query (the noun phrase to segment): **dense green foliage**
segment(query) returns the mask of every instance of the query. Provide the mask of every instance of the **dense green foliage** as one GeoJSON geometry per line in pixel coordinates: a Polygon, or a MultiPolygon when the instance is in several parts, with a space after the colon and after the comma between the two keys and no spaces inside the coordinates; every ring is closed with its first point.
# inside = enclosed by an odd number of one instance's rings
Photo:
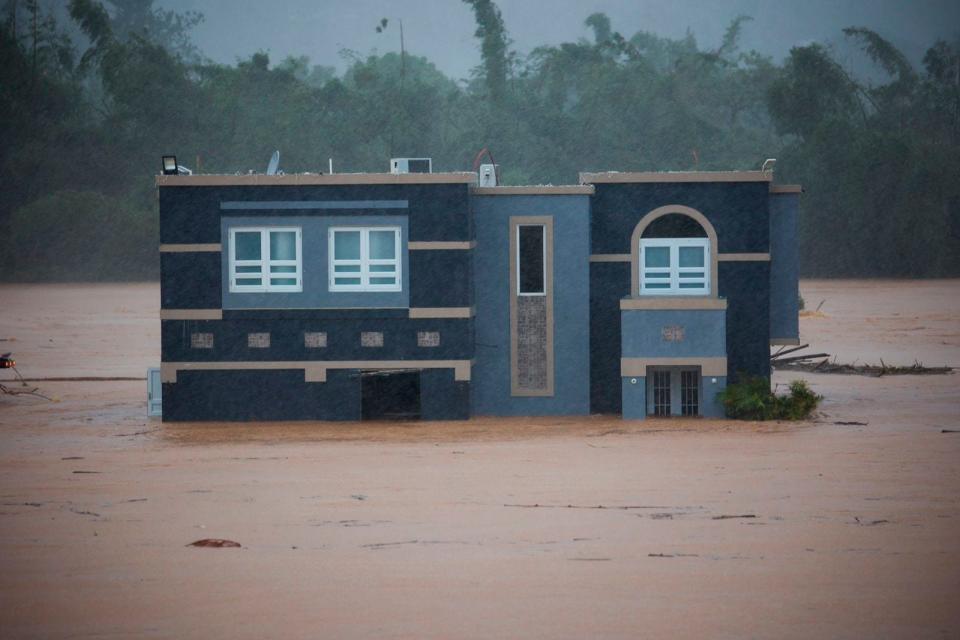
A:
{"type": "Polygon", "coordinates": [[[761,377],[747,377],[738,382],[728,385],[718,396],[724,406],[727,417],[748,420],[803,420],[809,418],[823,397],[813,392],[804,380],[796,380],[789,383],[789,395],[778,395],[771,391],[769,379],[761,377]]]}
{"type": "Polygon", "coordinates": [[[602,13],[585,17],[594,38],[537,48],[525,57],[514,53],[500,11],[492,0],[466,0],[476,19],[481,62],[469,82],[457,82],[440,73],[430,61],[406,52],[367,56],[345,51],[348,67],[342,76],[301,56],[273,64],[263,52],[232,65],[210,64],[188,34],[203,16],[158,10],[150,0],[70,0],[71,25],[59,24],[33,0],[7,0],[0,24],[0,170],[0,275],[3,279],[156,277],[155,176],[162,153],[176,153],[180,163],[202,172],[263,171],[272,150],[280,148],[285,172],[325,170],[330,157],[338,171],[384,171],[390,156],[431,156],[436,170],[467,170],[479,148],[488,147],[501,165],[506,183],[571,183],[582,170],[757,169],[766,157],[777,157],[778,182],[800,182],[807,187],[800,227],[803,274],[933,276],[960,274],[960,43],[936,42],[918,70],[876,33],[859,27],[845,30],[886,79],[872,84],[852,76],[821,44],[795,48],[781,65],[755,52],[739,51],[738,38],[750,18],[734,19],[717,49],[702,49],[691,35],[676,41],[645,32],[623,37],[602,13]],[[74,233],[77,225],[91,228],[80,243],[56,235],[74,233]],[[115,260],[100,260],[103,250],[124,245],[115,260]],[[65,35],[68,26],[85,34],[80,46],[65,35]],[[90,209],[97,202],[111,211],[100,215],[90,209]]]}

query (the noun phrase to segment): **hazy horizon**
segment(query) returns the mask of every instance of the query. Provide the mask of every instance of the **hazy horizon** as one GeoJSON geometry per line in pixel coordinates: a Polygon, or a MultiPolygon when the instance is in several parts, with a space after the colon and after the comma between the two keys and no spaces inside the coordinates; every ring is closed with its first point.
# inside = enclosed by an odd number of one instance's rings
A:
{"type": "MultiPolygon", "coordinates": [[[[741,49],[754,49],[780,61],[792,47],[814,41],[838,44],[845,51],[840,30],[847,26],[863,26],[875,30],[899,47],[917,65],[928,47],[938,38],[950,39],[960,37],[960,3],[943,0],[908,2],[900,0],[809,0],[803,3],[775,3],[762,0],[727,0],[721,4],[707,0],[676,0],[669,4],[647,0],[555,0],[548,2],[532,0],[502,0],[498,2],[514,49],[524,55],[537,46],[568,42],[593,35],[583,22],[594,11],[609,15],[613,29],[628,37],[642,30],[673,38],[683,37],[689,29],[703,50],[718,46],[729,23],[740,14],[754,18],[742,28],[741,49]]],[[[319,4],[305,0],[290,0],[275,4],[242,0],[159,0],[156,5],[166,9],[203,12],[205,19],[193,32],[193,39],[204,54],[217,63],[232,64],[262,50],[276,63],[290,55],[307,55],[313,64],[333,66],[342,72],[346,65],[339,52],[347,48],[363,55],[400,50],[399,20],[403,21],[405,47],[409,54],[425,56],[447,75],[457,79],[466,78],[480,60],[472,9],[459,0],[410,0],[402,4],[380,0],[333,0],[319,4]],[[385,33],[375,33],[375,27],[384,16],[391,21],[385,33]]]]}

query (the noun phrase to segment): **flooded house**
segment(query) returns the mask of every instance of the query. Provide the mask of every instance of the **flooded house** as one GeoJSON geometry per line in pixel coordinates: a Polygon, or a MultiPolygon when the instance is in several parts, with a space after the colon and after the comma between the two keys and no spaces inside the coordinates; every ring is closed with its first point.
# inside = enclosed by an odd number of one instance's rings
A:
{"type": "Polygon", "coordinates": [[[354,420],[399,417],[438,420],[465,419],[475,415],[514,416],[618,414],[630,419],[652,416],[721,416],[717,394],[740,375],[769,376],[769,346],[798,343],[798,265],[797,224],[800,187],[774,184],[772,171],[580,173],[579,184],[564,186],[498,186],[496,166],[481,165],[478,172],[431,172],[429,159],[393,159],[389,173],[181,175],[175,169],[158,177],[161,245],[162,411],[164,420],[354,420]]]}

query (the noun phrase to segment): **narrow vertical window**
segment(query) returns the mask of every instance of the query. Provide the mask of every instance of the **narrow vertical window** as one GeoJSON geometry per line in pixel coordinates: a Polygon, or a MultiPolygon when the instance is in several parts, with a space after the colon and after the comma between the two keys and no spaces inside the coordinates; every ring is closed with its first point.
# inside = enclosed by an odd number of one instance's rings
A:
{"type": "Polygon", "coordinates": [[[545,295],[545,230],[543,225],[517,225],[517,265],[518,291],[519,295],[545,295]]]}

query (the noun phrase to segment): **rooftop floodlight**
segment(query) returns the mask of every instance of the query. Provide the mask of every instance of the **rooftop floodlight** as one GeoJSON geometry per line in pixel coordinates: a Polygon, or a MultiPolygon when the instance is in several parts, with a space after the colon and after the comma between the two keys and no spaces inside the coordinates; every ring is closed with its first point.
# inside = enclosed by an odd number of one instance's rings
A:
{"type": "Polygon", "coordinates": [[[162,157],[162,171],[163,175],[177,175],[179,172],[176,157],[175,155],[166,155],[162,157]]]}

